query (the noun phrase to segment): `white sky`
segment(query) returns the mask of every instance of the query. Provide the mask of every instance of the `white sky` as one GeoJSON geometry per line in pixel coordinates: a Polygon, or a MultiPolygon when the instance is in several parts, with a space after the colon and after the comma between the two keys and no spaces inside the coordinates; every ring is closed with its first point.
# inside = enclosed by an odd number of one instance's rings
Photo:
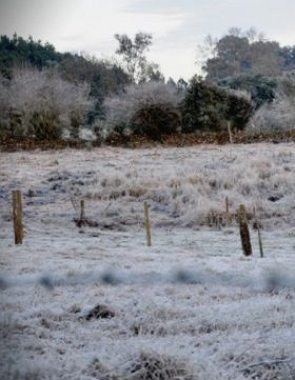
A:
{"type": "Polygon", "coordinates": [[[30,35],[35,39],[40,39],[44,42],[49,41],[60,51],[82,52],[104,58],[113,57],[117,44],[113,37],[114,33],[126,33],[131,36],[140,31],[152,33],[154,38],[154,42],[149,54],[150,59],[159,64],[166,77],[171,76],[176,79],[180,77],[187,79],[197,72],[198,68],[195,63],[198,58],[197,47],[209,33],[220,38],[230,27],[236,26],[246,29],[253,27],[264,32],[269,39],[274,39],[283,44],[295,45],[295,0],[137,0],[0,0],[0,34],[7,34],[11,36],[14,32],[26,38],[30,35]]]}

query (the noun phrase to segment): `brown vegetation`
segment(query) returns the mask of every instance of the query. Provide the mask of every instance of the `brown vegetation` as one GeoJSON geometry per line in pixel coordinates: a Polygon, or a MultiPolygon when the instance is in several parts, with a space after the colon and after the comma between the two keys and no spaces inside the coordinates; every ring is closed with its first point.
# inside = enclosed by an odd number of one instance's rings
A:
{"type": "MultiPolygon", "coordinates": [[[[120,146],[130,148],[140,148],[159,145],[165,146],[178,147],[190,146],[202,144],[210,144],[223,145],[229,143],[229,137],[227,131],[221,132],[208,132],[185,134],[176,133],[162,136],[161,142],[155,141],[146,136],[124,136],[115,133],[109,136],[104,142],[97,140],[92,142],[86,141],[68,140],[66,141],[61,139],[38,141],[32,138],[20,138],[16,137],[10,138],[0,138],[0,151],[10,152],[22,150],[32,150],[39,149],[43,150],[71,148],[78,149],[100,146],[103,144],[113,146],[120,146]]],[[[234,134],[234,144],[247,144],[263,142],[271,142],[275,144],[283,142],[295,142],[295,129],[288,131],[267,132],[255,133],[250,133],[239,131],[234,134]]]]}

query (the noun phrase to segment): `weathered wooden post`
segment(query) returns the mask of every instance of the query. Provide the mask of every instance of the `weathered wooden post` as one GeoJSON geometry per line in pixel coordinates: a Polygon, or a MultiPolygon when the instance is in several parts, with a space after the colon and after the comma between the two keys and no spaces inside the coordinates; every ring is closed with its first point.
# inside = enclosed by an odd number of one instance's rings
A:
{"type": "Polygon", "coordinates": [[[258,222],[257,224],[258,239],[259,245],[260,257],[263,258],[264,256],[263,246],[262,241],[260,229],[258,222]]]}
{"type": "Polygon", "coordinates": [[[151,231],[149,215],[149,206],[146,200],[144,203],[144,224],[146,232],[147,246],[151,246],[152,245],[151,238],[151,231]]]}
{"type": "Polygon", "coordinates": [[[229,137],[230,143],[233,144],[233,138],[231,126],[231,121],[229,121],[227,122],[227,126],[229,137]]]}
{"type": "Polygon", "coordinates": [[[252,254],[252,248],[248,224],[245,205],[241,204],[238,211],[238,218],[240,230],[240,235],[242,247],[243,252],[245,256],[251,256],[252,254]]]}
{"type": "Polygon", "coordinates": [[[22,244],[23,240],[23,226],[22,205],[22,199],[20,190],[16,190],[12,192],[13,213],[14,237],[15,237],[15,245],[22,244]]]}
{"type": "Polygon", "coordinates": [[[85,217],[85,204],[84,200],[80,200],[80,220],[81,222],[84,221],[85,217]]]}
{"type": "Polygon", "coordinates": [[[229,209],[229,200],[227,196],[225,199],[225,211],[226,223],[228,226],[231,222],[231,217],[229,209]]]}

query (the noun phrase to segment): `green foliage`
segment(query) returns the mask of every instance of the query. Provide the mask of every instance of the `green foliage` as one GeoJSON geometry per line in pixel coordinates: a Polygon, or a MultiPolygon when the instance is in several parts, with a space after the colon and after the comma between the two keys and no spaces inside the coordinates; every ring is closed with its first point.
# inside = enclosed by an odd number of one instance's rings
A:
{"type": "Polygon", "coordinates": [[[167,134],[175,133],[181,130],[181,115],[179,110],[175,107],[169,105],[153,104],[155,105],[144,106],[137,111],[134,115],[131,120],[131,126],[133,133],[138,135],[145,136],[157,141],[161,141],[162,135],[167,134]]]}
{"type": "Polygon", "coordinates": [[[224,115],[226,119],[231,121],[234,128],[239,129],[245,129],[246,125],[253,113],[254,108],[250,101],[244,97],[240,97],[233,94],[228,94],[226,100],[226,111],[224,115]]]}
{"type": "Polygon", "coordinates": [[[38,68],[40,70],[43,68],[49,67],[61,61],[63,55],[55,51],[55,48],[49,43],[44,44],[40,41],[34,41],[31,37],[27,40],[20,37],[15,34],[12,39],[11,39],[5,35],[0,35],[0,74],[7,78],[11,78],[13,69],[17,66],[28,65],[38,68]]]}
{"type": "Polygon", "coordinates": [[[208,85],[204,81],[197,77],[194,77],[191,81],[184,100],[182,109],[183,117],[183,126],[182,131],[185,133],[193,132],[199,129],[211,129],[218,130],[222,128],[222,122],[219,116],[224,113],[224,104],[223,99],[225,96],[225,91],[221,90],[214,86],[208,85]]]}
{"type": "Polygon", "coordinates": [[[222,130],[226,127],[226,121],[231,120],[235,128],[240,129],[244,128],[251,115],[252,109],[251,103],[245,97],[239,97],[224,90],[214,85],[208,83],[196,76],[191,81],[188,88],[182,105],[183,123],[182,131],[185,133],[193,132],[197,130],[213,130],[217,131],[222,130]]]}
{"type": "Polygon", "coordinates": [[[277,80],[272,78],[259,75],[248,75],[246,76],[239,76],[235,78],[229,78],[219,81],[218,85],[226,89],[239,90],[246,91],[251,95],[251,99],[255,105],[255,109],[257,109],[262,105],[266,103],[271,103],[275,98],[275,93],[277,86],[277,80]]]}
{"type": "Polygon", "coordinates": [[[41,110],[33,112],[29,120],[29,131],[28,135],[34,136],[36,140],[53,140],[61,138],[63,130],[63,127],[60,120],[58,113],[54,110],[49,110],[41,109],[41,110]]]}

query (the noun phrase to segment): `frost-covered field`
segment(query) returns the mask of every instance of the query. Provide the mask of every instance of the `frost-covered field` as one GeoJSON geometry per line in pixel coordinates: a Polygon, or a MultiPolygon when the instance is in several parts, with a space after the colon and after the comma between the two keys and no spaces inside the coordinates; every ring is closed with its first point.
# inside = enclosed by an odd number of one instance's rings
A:
{"type": "Polygon", "coordinates": [[[259,144],[244,146],[200,146],[189,148],[131,150],[104,148],[87,151],[68,150],[55,152],[20,152],[0,155],[0,308],[0,378],[7,380],[37,379],[106,380],[170,379],[223,380],[255,379],[295,379],[295,198],[295,144],[259,144]],[[256,231],[251,228],[254,256],[249,259],[242,258],[238,231],[235,221],[228,225],[224,213],[224,198],[229,198],[230,210],[233,214],[241,202],[246,205],[252,226],[253,206],[261,224],[265,258],[259,258],[256,231]],[[14,189],[21,189],[23,194],[24,221],[26,235],[23,246],[14,247],[11,217],[10,193],[14,189]],[[95,227],[77,227],[72,220],[77,217],[73,204],[85,198],[86,218],[97,223],[95,227]],[[153,247],[146,247],[143,225],[143,203],[146,199],[150,205],[153,247]],[[86,318],[90,309],[99,304],[108,307],[115,314],[108,318],[86,318]]]}

